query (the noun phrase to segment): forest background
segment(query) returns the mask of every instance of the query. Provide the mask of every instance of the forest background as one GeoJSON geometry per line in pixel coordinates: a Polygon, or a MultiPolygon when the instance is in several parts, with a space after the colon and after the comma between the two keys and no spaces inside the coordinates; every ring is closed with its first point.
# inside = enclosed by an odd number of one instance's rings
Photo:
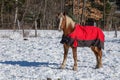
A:
{"type": "Polygon", "coordinates": [[[116,1],[118,0],[0,0],[0,29],[15,29],[13,30],[20,29],[52,29],[54,30],[58,28],[56,18],[57,14],[61,12],[65,12],[77,22],[83,25],[90,24],[96,25],[105,30],[112,30],[115,28],[119,30],[120,20],[120,16],[115,13],[118,9],[119,5],[120,7],[119,0],[117,4],[116,1]]]}

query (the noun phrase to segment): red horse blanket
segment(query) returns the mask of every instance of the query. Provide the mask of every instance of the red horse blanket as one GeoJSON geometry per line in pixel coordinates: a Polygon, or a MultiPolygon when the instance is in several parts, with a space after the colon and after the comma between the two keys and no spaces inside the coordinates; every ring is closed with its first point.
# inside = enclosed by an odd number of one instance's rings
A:
{"type": "Polygon", "coordinates": [[[71,46],[76,47],[85,47],[96,46],[100,48],[103,48],[104,50],[104,35],[101,29],[97,27],[93,26],[82,26],[78,24],[76,24],[75,27],[74,31],[66,36],[63,35],[61,42],[61,43],[65,43],[71,46]]]}

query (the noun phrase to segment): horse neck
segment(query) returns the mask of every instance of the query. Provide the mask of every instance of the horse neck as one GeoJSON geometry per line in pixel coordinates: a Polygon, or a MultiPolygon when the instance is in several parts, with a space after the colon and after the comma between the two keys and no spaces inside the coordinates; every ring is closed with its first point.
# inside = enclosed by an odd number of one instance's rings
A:
{"type": "Polygon", "coordinates": [[[73,32],[75,24],[75,23],[72,19],[67,16],[66,17],[66,24],[64,29],[63,30],[63,34],[66,36],[72,32],[73,32]]]}

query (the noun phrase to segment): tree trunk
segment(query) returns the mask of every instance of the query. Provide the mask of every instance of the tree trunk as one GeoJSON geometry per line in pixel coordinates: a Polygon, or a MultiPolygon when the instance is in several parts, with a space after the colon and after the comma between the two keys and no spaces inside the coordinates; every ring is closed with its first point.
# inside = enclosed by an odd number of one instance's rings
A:
{"type": "Polygon", "coordinates": [[[81,24],[84,25],[85,25],[85,17],[84,12],[85,10],[86,0],[83,0],[83,5],[81,18],[81,24]]]}
{"type": "Polygon", "coordinates": [[[28,0],[26,1],[26,5],[25,12],[23,14],[21,22],[21,24],[20,24],[22,28],[23,36],[24,38],[25,36],[24,25],[23,26],[24,22],[24,18],[28,10],[28,8],[30,1],[28,0]]]}
{"type": "Polygon", "coordinates": [[[105,6],[106,8],[105,4],[105,0],[104,1],[104,7],[103,14],[104,26],[104,30],[106,25],[105,23],[106,19],[105,18],[106,13],[105,12],[105,6]]]}
{"type": "Polygon", "coordinates": [[[117,26],[115,22],[115,37],[117,37],[117,26]]]}
{"type": "Polygon", "coordinates": [[[35,19],[35,37],[37,37],[37,21],[35,19]]]}
{"type": "Polygon", "coordinates": [[[16,8],[14,21],[13,29],[15,32],[17,20],[18,14],[18,0],[16,0],[16,8]]]}
{"type": "Polygon", "coordinates": [[[4,1],[2,0],[1,12],[1,26],[3,29],[3,18],[4,20],[3,13],[4,5],[4,1]]]}
{"type": "Polygon", "coordinates": [[[44,12],[43,19],[43,26],[45,24],[46,12],[47,4],[47,0],[45,0],[44,12]]]}
{"type": "Polygon", "coordinates": [[[17,20],[17,21],[18,30],[22,29],[20,27],[20,22],[21,21],[17,20]]]}

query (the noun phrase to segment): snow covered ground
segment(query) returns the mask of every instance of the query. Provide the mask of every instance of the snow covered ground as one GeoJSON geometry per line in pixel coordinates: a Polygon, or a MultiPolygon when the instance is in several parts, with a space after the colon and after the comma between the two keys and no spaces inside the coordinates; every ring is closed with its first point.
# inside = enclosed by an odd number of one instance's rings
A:
{"type": "MultiPolygon", "coordinates": [[[[38,36],[37,38],[31,37],[27,39],[29,40],[23,40],[22,35],[17,32],[13,32],[8,30],[6,31],[2,30],[4,31],[0,31],[0,80],[47,80],[47,78],[49,78],[53,80],[120,80],[120,32],[118,32],[118,37],[116,38],[114,37],[114,33],[113,31],[109,32],[105,32],[104,31],[106,40],[105,41],[105,48],[103,51],[103,59],[102,57],[103,63],[103,68],[99,69],[94,69],[96,62],[95,57],[90,48],[85,48],[87,47],[82,48],[78,48],[78,71],[73,71],[72,68],[74,62],[73,61],[72,52],[70,48],[69,52],[66,67],[65,69],[59,69],[61,63],[63,58],[63,48],[62,44],[59,43],[61,39],[62,34],[63,33],[58,31],[52,30],[39,30],[38,32],[38,36]]],[[[33,36],[33,31],[31,31],[29,36],[33,36]]]]}

